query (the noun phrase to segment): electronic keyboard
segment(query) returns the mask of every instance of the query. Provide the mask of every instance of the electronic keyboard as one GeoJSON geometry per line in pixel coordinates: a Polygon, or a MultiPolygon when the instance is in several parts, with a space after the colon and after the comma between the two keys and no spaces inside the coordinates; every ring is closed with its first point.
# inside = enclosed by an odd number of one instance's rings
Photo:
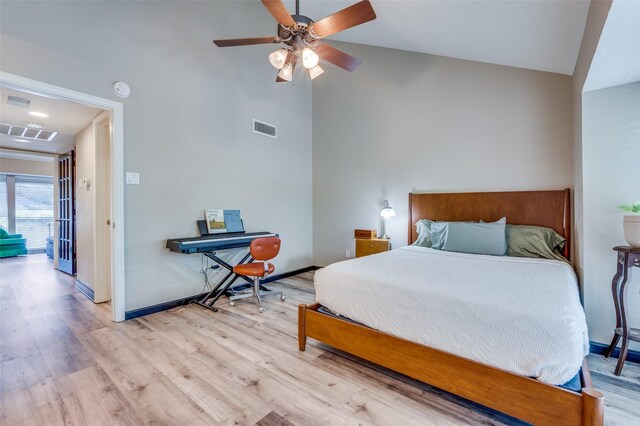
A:
{"type": "Polygon", "coordinates": [[[187,254],[229,249],[235,248],[248,247],[255,238],[278,236],[278,234],[267,232],[241,232],[237,233],[228,233],[212,234],[199,237],[168,239],[166,242],[166,248],[173,252],[187,254]]]}

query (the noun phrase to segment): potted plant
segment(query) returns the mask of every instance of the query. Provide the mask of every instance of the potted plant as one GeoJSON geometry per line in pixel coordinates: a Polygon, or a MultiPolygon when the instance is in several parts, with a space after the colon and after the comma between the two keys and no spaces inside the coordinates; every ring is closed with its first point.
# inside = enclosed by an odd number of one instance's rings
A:
{"type": "Polygon", "coordinates": [[[629,245],[635,248],[640,248],[640,199],[635,204],[618,206],[622,211],[630,213],[624,215],[624,232],[625,238],[629,245]]]}

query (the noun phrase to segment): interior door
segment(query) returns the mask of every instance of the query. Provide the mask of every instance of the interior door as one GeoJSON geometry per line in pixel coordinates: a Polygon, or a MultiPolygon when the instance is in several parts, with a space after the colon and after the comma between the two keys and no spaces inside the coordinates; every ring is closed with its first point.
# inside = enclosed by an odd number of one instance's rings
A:
{"type": "Polygon", "coordinates": [[[58,168],[59,218],[58,246],[59,250],[59,270],[71,275],[76,275],[75,229],[75,154],[73,150],[58,158],[58,168]]]}

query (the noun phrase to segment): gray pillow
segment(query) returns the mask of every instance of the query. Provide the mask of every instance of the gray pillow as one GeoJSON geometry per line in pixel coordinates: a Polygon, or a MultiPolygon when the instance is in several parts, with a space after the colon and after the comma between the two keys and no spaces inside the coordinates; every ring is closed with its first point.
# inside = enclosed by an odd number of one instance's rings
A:
{"type": "Polygon", "coordinates": [[[424,219],[416,222],[417,237],[416,241],[411,245],[418,246],[427,247],[431,247],[432,243],[430,235],[431,231],[431,227],[434,222],[428,219],[424,219]]]}
{"type": "Polygon", "coordinates": [[[446,229],[446,225],[450,222],[437,222],[426,219],[422,219],[416,223],[417,232],[418,236],[416,241],[412,245],[434,248],[435,249],[442,250],[444,243],[446,229]]]}
{"type": "Polygon", "coordinates": [[[433,224],[431,230],[432,248],[441,249],[447,251],[459,252],[477,254],[504,256],[507,252],[506,229],[506,218],[503,218],[496,222],[490,223],[454,222],[446,222],[433,224]]]}
{"type": "Polygon", "coordinates": [[[442,250],[444,245],[448,227],[449,222],[433,222],[430,229],[431,246],[433,249],[442,250]]]}

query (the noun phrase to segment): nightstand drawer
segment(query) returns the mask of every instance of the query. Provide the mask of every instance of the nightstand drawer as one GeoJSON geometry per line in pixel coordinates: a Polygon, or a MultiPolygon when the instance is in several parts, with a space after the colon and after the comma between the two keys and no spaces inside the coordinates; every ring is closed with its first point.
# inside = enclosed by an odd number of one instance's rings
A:
{"type": "Polygon", "coordinates": [[[389,250],[389,240],[383,239],[356,239],[356,257],[361,257],[373,254],[384,252],[389,250]]]}

